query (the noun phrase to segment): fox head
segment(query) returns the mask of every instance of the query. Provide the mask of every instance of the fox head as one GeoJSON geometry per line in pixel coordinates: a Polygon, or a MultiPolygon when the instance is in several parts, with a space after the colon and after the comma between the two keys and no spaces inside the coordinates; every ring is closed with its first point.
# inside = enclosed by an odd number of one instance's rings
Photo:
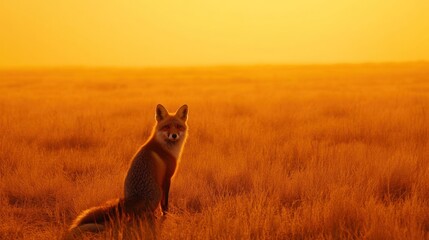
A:
{"type": "Polygon", "coordinates": [[[156,117],[157,123],[155,129],[155,136],[158,142],[165,143],[170,146],[175,145],[179,143],[182,143],[186,136],[187,130],[187,124],[186,124],[188,113],[188,106],[184,105],[177,110],[175,114],[170,114],[162,104],[158,104],[156,108],[156,117]]]}

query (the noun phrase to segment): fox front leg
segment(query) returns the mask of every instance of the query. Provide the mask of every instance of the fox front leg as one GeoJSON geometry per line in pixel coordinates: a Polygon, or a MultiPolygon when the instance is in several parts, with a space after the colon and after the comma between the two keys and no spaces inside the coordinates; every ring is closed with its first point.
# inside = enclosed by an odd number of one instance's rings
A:
{"type": "Polygon", "coordinates": [[[166,215],[168,210],[168,201],[170,185],[171,179],[166,179],[163,185],[163,197],[161,201],[161,206],[163,214],[164,215],[166,215]]]}

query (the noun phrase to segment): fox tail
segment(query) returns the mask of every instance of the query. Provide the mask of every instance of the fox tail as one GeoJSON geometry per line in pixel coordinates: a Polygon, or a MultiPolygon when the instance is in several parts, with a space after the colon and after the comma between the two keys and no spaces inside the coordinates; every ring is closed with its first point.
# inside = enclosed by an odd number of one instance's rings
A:
{"type": "Polygon", "coordinates": [[[106,224],[122,217],[124,211],[123,207],[124,199],[116,199],[107,202],[100,206],[90,208],[82,212],[73,222],[68,232],[66,239],[73,239],[80,235],[84,232],[99,232],[104,230],[106,224]]]}

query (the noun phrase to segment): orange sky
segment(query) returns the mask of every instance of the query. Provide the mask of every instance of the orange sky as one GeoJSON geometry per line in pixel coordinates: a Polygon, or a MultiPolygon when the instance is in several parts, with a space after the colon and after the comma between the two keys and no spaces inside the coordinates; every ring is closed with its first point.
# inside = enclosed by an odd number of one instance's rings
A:
{"type": "Polygon", "coordinates": [[[257,0],[84,0],[61,1],[57,0],[0,0],[0,67],[79,66],[168,66],[228,64],[312,63],[364,62],[429,60],[429,0],[257,0]]]}

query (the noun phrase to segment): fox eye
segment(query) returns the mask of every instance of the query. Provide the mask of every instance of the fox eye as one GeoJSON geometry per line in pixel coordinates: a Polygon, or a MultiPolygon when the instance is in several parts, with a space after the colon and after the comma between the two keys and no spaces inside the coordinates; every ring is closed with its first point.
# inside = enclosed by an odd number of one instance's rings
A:
{"type": "Polygon", "coordinates": [[[185,129],[182,125],[178,125],[176,126],[179,131],[183,131],[185,129]]]}
{"type": "Polygon", "coordinates": [[[170,126],[166,125],[168,126],[163,126],[161,129],[161,130],[166,131],[170,130],[170,126]]]}

